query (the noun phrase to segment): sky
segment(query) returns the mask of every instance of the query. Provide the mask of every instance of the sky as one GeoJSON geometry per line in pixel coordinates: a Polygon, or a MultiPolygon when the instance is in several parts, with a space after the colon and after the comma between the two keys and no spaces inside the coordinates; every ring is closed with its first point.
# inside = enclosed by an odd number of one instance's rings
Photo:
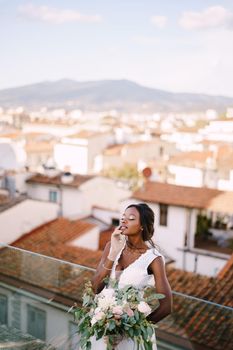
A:
{"type": "Polygon", "coordinates": [[[34,0],[30,1],[0,0],[0,39],[1,43],[0,66],[0,89],[30,84],[43,81],[53,81],[66,78],[81,81],[87,81],[109,79],[128,79],[145,86],[176,92],[191,92],[233,96],[233,0],[83,0],[34,0]]]}

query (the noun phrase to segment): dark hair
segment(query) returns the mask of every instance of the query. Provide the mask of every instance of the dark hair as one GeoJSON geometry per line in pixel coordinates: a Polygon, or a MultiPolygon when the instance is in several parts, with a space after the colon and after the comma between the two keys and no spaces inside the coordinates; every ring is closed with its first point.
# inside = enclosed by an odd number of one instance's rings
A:
{"type": "Polygon", "coordinates": [[[143,241],[149,241],[150,244],[154,247],[156,246],[152,240],[152,239],[154,232],[154,214],[153,210],[146,204],[144,203],[140,203],[138,204],[133,204],[129,205],[126,209],[133,207],[139,212],[140,219],[140,223],[143,229],[142,232],[142,237],[143,241]]]}

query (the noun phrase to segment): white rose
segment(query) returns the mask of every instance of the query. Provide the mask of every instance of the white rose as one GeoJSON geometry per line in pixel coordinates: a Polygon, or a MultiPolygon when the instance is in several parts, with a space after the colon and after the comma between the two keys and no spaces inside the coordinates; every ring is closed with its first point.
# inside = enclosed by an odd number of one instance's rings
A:
{"type": "Polygon", "coordinates": [[[105,313],[101,311],[102,312],[100,312],[96,314],[95,315],[96,320],[98,321],[104,318],[105,317],[105,313]]]}
{"type": "Polygon", "coordinates": [[[104,288],[100,294],[98,294],[102,297],[112,298],[115,294],[115,290],[112,288],[104,288]]]}
{"type": "Polygon", "coordinates": [[[116,304],[116,301],[114,297],[103,297],[105,298],[100,298],[98,301],[98,306],[102,311],[106,310],[110,307],[111,307],[116,304]]]}
{"type": "Polygon", "coordinates": [[[92,326],[98,321],[95,316],[91,319],[91,324],[92,326]]]}
{"type": "Polygon", "coordinates": [[[150,307],[146,302],[142,301],[138,304],[138,306],[137,307],[140,312],[145,314],[146,315],[150,314],[151,313],[151,309],[150,307]]]}

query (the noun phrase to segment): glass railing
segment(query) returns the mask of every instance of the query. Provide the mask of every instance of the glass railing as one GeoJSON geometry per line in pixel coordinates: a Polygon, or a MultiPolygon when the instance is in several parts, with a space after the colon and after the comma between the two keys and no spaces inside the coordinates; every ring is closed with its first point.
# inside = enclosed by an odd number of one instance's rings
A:
{"type": "MultiPolygon", "coordinates": [[[[12,247],[0,244],[0,349],[46,350],[79,350],[78,339],[76,331],[77,327],[70,309],[75,302],[80,303],[84,283],[93,276],[94,270],[75,264],[12,247]]],[[[173,291],[174,309],[172,314],[159,323],[156,332],[158,350],[181,349],[206,349],[227,350],[233,349],[233,308],[206,301],[173,291]]]]}

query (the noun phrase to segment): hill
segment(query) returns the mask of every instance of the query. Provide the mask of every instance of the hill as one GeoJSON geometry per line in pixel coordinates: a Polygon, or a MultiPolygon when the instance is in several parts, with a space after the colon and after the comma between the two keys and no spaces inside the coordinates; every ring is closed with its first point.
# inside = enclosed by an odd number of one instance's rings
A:
{"type": "Polygon", "coordinates": [[[79,108],[85,110],[93,110],[100,111],[114,109],[121,111],[149,112],[186,111],[204,111],[209,108],[214,109],[220,112],[225,111],[226,107],[233,106],[233,98],[221,96],[212,96],[204,94],[184,93],[173,93],[157,89],[149,88],[127,80],[108,80],[84,82],[80,82],[66,79],[51,82],[47,81],[29,85],[8,89],[0,90],[0,106],[5,107],[9,107],[24,106],[30,108],[36,108],[44,106],[51,108],[58,108],[63,107],[68,109],[79,108]]]}

